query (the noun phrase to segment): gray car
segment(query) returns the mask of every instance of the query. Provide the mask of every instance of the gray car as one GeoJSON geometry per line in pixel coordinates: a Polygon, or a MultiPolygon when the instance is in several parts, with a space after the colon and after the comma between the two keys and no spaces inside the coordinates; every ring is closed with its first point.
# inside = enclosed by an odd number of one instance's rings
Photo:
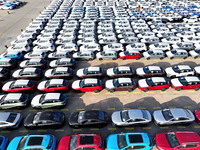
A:
{"type": "Polygon", "coordinates": [[[153,114],[154,120],[156,125],[162,126],[166,125],[181,124],[181,125],[185,124],[189,124],[193,122],[194,120],[195,122],[195,118],[192,112],[188,109],[176,108],[171,108],[173,109],[168,109],[158,110],[154,111],[153,114]]]}
{"type": "Polygon", "coordinates": [[[148,110],[134,109],[129,109],[131,110],[127,110],[117,111],[113,112],[111,117],[113,125],[116,126],[121,126],[138,125],[145,125],[151,122],[152,118],[150,112],[148,110]]]}

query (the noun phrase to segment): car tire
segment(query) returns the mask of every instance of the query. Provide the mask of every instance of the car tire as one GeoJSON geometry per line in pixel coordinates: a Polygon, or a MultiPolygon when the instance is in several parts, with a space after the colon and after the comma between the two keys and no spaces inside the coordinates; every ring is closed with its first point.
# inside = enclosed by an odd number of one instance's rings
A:
{"type": "Polygon", "coordinates": [[[99,93],[101,91],[97,89],[94,90],[95,93],[99,93]]]}
{"type": "Polygon", "coordinates": [[[137,57],[136,60],[139,60],[141,58],[137,57]]]}
{"type": "Polygon", "coordinates": [[[112,60],[116,60],[118,58],[112,58],[112,60]]]}
{"type": "Polygon", "coordinates": [[[171,60],[175,58],[174,57],[170,57],[171,60]]]}
{"type": "Polygon", "coordinates": [[[177,88],[177,91],[181,91],[183,89],[181,88],[177,88]]]}
{"type": "Polygon", "coordinates": [[[187,59],[187,57],[182,58],[185,59],[187,59]]]}
{"type": "Polygon", "coordinates": [[[128,92],[132,92],[133,90],[134,89],[130,88],[129,87],[128,92]]]}
{"type": "Polygon", "coordinates": [[[122,60],[126,60],[126,58],[122,58],[122,60]]]}
{"type": "Polygon", "coordinates": [[[150,91],[148,90],[150,89],[146,88],[142,90],[145,92],[150,91]]]}
{"type": "Polygon", "coordinates": [[[87,60],[89,60],[90,61],[94,59],[91,58],[87,60]]]}
{"type": "Polygon", "coordinates": [[[108,91],[110,91],[112,93],[116,91],[113,89],[108,91]]]}
{"type": "Polygon", "coordinates": [[[99,58],[100,61],[104,59],[100,58],[99,58]]]}
{"type": "Polygon", "coordinates": [[[200,88],[200,87],[198,87],[194,89],[196,90],[194,91],[198,91],[200,88]]]}
{"type": "Polygon", "coordinates": [[[163,91],[167,90],[167,88],[162,88],[161,91],[163,91]]]}
{"type": "Polygon", "coordinates": [[[195,56],[194,59],[197,59],[198,57],[199,56],[195,56]]]}
{"type": "Polygon", "coordinates": [[[149,56],[148,58],[145,59],[150,60],[149,56]]]}
{"type": "Polygon", "coordinates": [[[164,58],[165,57],[161,57],[160,60],[163,60],[164,58]]]}

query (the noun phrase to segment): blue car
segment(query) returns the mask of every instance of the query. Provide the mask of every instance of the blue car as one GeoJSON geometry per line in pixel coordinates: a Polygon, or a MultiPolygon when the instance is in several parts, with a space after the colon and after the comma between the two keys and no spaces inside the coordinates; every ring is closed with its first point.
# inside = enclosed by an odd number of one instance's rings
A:
{"type": "Polygon", "coordinates": [[[2,3],[6,6],[16,8],[16,4],[6,3],[2,3]]]}
{"type": "Polygon", "coordinates": [[[14,138],[9,144],[7,148],[7,150],[30,150],[32,149],[37,150],[35,149],[42,150],[55,150],[56,142],[56,138],[52,135],[47,134],[45,135],[33,135],[19,136],[14,138]]]}
{"type": "Polygon", "coordinates": [[[112,134],[108,136],[107,141],[107,150],[123,150],[134,149],[147,150],[151,150],[153,148],[153,144],[150,136],[146,133],[121,133],[119,134],[112,134]]]}
{"type": "Polygon", "coordinates": [[[0,59],[5,59],[6,58],[19,60],[23,58],[23,53],[21,52],[5,52],[7,53],[3,53],[0,57],[0,59]]]}
{"type": "Polygon", "coordinates": [[[8,142],[8,138],[4,137],[5,136],[0,136],[0,150],[5,150],[8,142]]]}

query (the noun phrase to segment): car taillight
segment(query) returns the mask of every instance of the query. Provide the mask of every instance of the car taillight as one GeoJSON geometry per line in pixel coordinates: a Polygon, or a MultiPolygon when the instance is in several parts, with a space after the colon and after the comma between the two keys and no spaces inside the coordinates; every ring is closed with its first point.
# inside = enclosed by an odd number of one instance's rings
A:
{"type": "Polygon", "coordinates": [[[63,105],[66,103],[62,102],[63,105]]]}
{"type": "Polygon", "coordinates": [[[23,106],[25,103],[22,103],[23,106]]]}

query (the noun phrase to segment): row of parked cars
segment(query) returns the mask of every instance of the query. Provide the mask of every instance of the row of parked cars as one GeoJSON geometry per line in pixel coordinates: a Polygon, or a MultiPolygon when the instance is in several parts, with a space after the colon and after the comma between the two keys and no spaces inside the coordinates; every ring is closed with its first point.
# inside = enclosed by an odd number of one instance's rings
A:
{"type": "Polygon", "coordinates": [[[1,9],[4,10],[10,10],[16,8],[16,7],[21,5],[24,3],[22,1],[16,0],[11,1],[1,0],[0,3],[0,11],[1,9]]]}
{"type": "MultiPolygon", "coordinates": [[[[107,150],[111,150],[134,149],[138,149],[153,150],[153,141],[149,134],[144,132],[139,132],[125,133],[121,132],[123,133],[111,134],[107,138],[105,143],[102,135],[98,134],[81,134],[69,135],[62,137],[59,142],[57,150],[71,150],[82,149],[89,150],[93,149],[98,150],[104,150],[107,146],[107,150]]],[[[196,132],[182,131],[175,132],[169,131],[170,132],[160,133],[156,134],[155,138],[156,146],[157,150],[167,149],[171,150],[180,149],[186,149],[191,150],[200,148],[200,136],[196,132]]],[[[35,149],[52,150],[56,150],[56,136],[49,134],[43,135],[31,135],[19,136],[12,139],[9,144],[6,150],[13,150],[18,148],[25,149],[35,149]]],[[[1,146],[2,150],[5,149],[8,142],[7,138],[1,135],[1,146]]]]}

